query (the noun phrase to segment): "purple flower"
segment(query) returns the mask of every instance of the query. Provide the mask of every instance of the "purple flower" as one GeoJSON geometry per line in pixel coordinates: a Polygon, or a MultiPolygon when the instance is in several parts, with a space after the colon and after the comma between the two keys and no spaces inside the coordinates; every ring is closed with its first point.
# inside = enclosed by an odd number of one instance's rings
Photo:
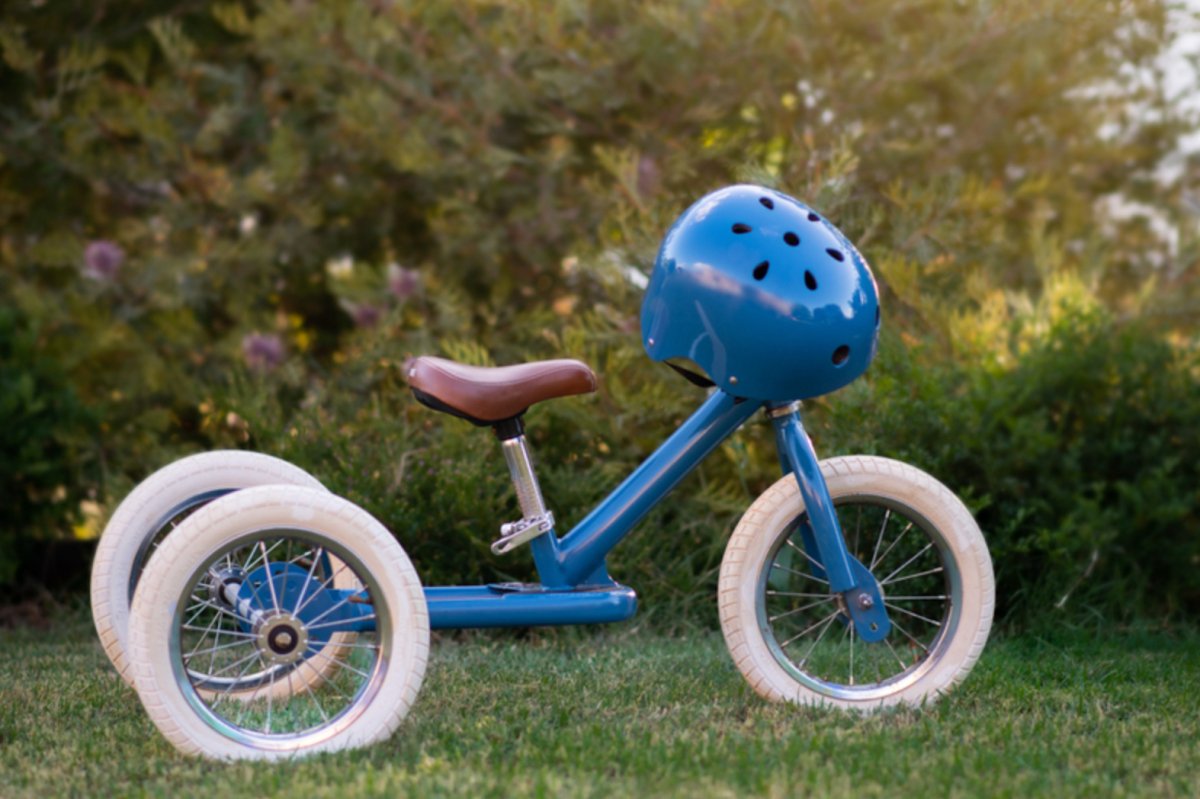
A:
{"type": "Polygon", "coordinates": [[[372,327],[378,323],[382,315],[380,309],[367,303],[351,306],[350,313],[355,324],[359,327],[372,327]]]}
{"type": "Polygon", "coordinates": [[[656,193],[661,183],[661,172],[655,160],[648,155],[644,155],[638,160],[636,177],[638,194],[644,197],[648,197],[656,193]]]}
{"type": "Polygon", "coordinates": [[[242,344],[242,353],[247,366],[253,370],[261,372],[269,371],[281,365],[285,358],[285,351],[282,339],[277,335],[254,332],[243,337],[242,344]]]}
{"type": "Polygon", "coordinates": [[[403,268],[393,263],[388,266],[388,291],[397,299],[403,301],[414,295],[419,288],[420,276],[417,270],[403,268]]]}
{"type": "Polygon", "coordinates": [[[92,279],[103,281],[110,281],[116,278],[125,257],[124,251],[117,245],[107,240],[96,240],[89,243],[85,249],[84,258],[84,274],[92,279]]]}

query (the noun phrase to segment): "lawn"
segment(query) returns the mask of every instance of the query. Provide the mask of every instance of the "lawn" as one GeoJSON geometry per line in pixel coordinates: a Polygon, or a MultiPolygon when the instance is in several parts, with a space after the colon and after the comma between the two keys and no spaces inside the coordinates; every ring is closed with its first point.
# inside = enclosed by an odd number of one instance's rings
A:
{"type": "Polygon", "coordinates": [[[0,631],[0,795],[8,799],[81,795],[244,796],[818,796],[822,797],[923,796],[1198,796],[1200,790],[1200,637],[1195,634],[1132,633],[1095,638],[1078,633],[1000,638],[992,642],[968,683],[934,708],[866,717],[769,705],[748,689],[730,663],[718,633],[666,637],[625,625],[598,631],[571,631],[437,641],[421,697],[395,738],[373,749],[272,766],[202,762],[178,756],[159,735],[107,663],[83,616],[69,616],[51,629],[0,631]]]}

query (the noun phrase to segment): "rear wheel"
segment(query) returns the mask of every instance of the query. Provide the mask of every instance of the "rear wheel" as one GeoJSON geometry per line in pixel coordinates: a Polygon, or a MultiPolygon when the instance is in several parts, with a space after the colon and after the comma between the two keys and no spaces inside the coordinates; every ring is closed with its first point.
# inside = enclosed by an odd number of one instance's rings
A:
{"type": "Polygon", "coordinates": [[[817,558],[804,546],[804,529],[808,522],[795,478],[783,477],[747,510],[727,546],[720,577],[720,614],[725,639],[739,669],[755,689],[768,699],[868,709],[899,703],[916,704],[937,698],[966,677],[982,650],[990,630],[994,601],[993,572],[985,541],[965,505],[939,482],[909,465],[878,457],[846,457],[823,461],[821,467],[850,553],[872,572],[882,593],[892,627],[882,642],[868,644],[859,639],[840,595],[832,593],[817,558]]]}
{"type": "Polygon", "coordinates": [[[273,759],[366,745],[391,734],[406,714],[422,682],[429,646],[429,621],[421,584],[403,549],[380,523],[350,502],[322,491],[288,486],[268,486],[245,490],[213,502],[184,522],[148,566],[134,600],[130,633],[138,693],[155,726],[182,752],[217,758],[273,759]],[[336,646],[330,642],[336,634],[353,635],[353,640],[336,646]],[[338,589],[339,574],[355,588],[338,589]]]}
{"type": "Polygon", "coordinates": [[[183,458],[155,472],[138,485],[121,503],[113,514],[100,539],[94,560],[91,581],[91,603],[95,626],[105,652],[125,682],[133,687],[133,680],[128,653],[128,631],[130,607],[136,587],[146,565],[169,534],[194,512],[210,502],[231,492],[255,486],[277,484],[294,485],[324,490],[320,482],[300,468],[278,458],[255,452],[228,450],[202,453],[183,458]]]}

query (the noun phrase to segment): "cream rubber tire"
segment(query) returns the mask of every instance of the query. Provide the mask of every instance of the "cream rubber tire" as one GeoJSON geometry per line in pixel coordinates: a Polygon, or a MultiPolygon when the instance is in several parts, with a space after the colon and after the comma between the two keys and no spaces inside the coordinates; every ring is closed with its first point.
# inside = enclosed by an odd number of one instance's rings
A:
{"type": "Polygon", "coordinates": [[[805,553],[800,522],[806,511],[794,476],[781,478],[752,504],[740,521],[727,545],[719,577],[719,612],[724,637],[735,664],[756,692],[770,700],[870,711],[897,704],[918,705],[938,698],[965,679],[986,644],[994,609],[994,577],[986,543],[970,512],[954,494],[931,476],[907,464],[881,457],[855,456],[827,459],[820,464],[850,552],[871,569],[882,592],[893,628],[881,643],[859,642],[839,597],[831,593],[818,563],[805,553]]]}
{"type": "MultiPolygon", "coordinates": [[[[421,583],[405,552],[383,525],[349,501],[317,489],[277,485],[246,489],[216,500],[186,519],[148,565],[136,593],[131,614],[130,639],[138,694],[153,723],[173,745],[186,754],[221,759],[279,759],[369,745],[391,735],[405,717],[421,686],[429,652],[429,618],[421,583]],[[211,605],[211,575],[234,554],[258,551],[277,554],[274,565],[315,563],[328,553],[353,574],[361,593],[338,600],[331,609],[351,602],[367,608],[373,629],[357,633],[357,642],[346,647],[359,659],[343,661],[324,685],[292,693],[290,700],[273,691],[263,691],[254,702],[223,703],[195,687],[187,661],[207,639],[193,631],[204,627],[204,620],[191,622],[193,609],[211,605]],[[295,546],[307,549],[307,556],[291,556],[295,546]]],[[[285,643],[291,644],[336,618],[328,610],[302,622],[303,610],[322,590],[301,588],[293,607],[276,598],[274,612],[268,604],[258,626],[290,620],[285,643]]],[[[242,608],[214,610],[208,626],[241,617],[225,631],[248,655],[234,650],[232,663],[275,656],[262,637],[239,631],[241,621],[249,618],[242,608]]],[[[216,643],[202,655],[232,646],[216,643]]]]}
{"type": "Polygon", "coordinates": [[[128,655],[128,632],[130,608],[135,588],[148,561],[157,546],[185,515],[229,492],[262,485],[285,484],[324,490],[322,484],[302,469],[278,458],[255,452],[227,450],[201,453],[177,460],[148,476],[121,502],[102,533],[93,562],[90,590],[94,623],[105,653],[125,682],[133,688],[131,664],[128,655]]]}

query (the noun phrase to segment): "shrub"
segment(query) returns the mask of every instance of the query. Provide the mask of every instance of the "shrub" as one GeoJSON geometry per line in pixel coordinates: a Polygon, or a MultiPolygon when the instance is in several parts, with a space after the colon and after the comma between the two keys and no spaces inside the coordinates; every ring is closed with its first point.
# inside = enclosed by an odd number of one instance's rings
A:
{"type": "MultiPolygon", "coordinates": [[[[5,448],[7,462],[41,435],[45,482],[6,490],[28,503],[0,538],[43,528],[67,537],[86,497],[112,507],[139,478],[185,452],[220,446],[254,447],[292,458],[391,523],[431,581],[529,576],[528,566],[493,559],[485,548],[498,521],[513,513],[497,453],[483,455],[487,435],[416,407],[402,385],[405,357],[427,351],[479,362],[576,355],[602,373],[600,394],[533,409],[529,427],[552,507],[568,526],[683,419],[700,395],[640,354],[636,276],[648,270],[665,227],[692,199],[722,183],[752,178],[811,201],[861,245],[881,280],[889,345],[870,378],[813,407],[825,454],[868,447],[927,463],[971,497],[1007,558],[1006,599],[1051,587],[1069,584],[1101,553],[1077,592],[1115,580],[1105,569],[1128,544],[1112,513],[1135,514],[1137,530],[1188,530],[1187,460],[1137,460],[1123,437],[1096,437],[1099,407],[1126,414],[1137,431],[1181,389],[1195,348],[1195,240],[1185,192],[1196,166],[1177,154],[1176,137],[1195,128],[1188,107],[1171,103],[1157,61],[1171,31],[1165,2],[949,4],[918,0],[809,5],[791,0],[685,0],[675,5],[595,2],[333,3],[156,3],[23,3],[0,14],[0,258],[6,306],[33,343],[15,345],[17,383],[39,386],[10,412],[33,420],[5,448]],[[1071,275],[1102,321],[1040,333],[1037,306],[1071,275]],[[981,443],[949,450],[943,425],[974,433],[981,443]],[[88,409],[51,424],[38,408],[71,404],[88,409]],[[1059,484],[1032,484],[1051,463],[1063,470],[1059,484]],[[1146,465],[1134,476],[1116,468],[1129,460],[1146,465]],[[1156,357],[1164,372],[1138,371],[1156,357]]],[[[754,425],[707,462],[613,559],[613,570],[662,607],[688,608],[711,587],[725,531],[776,471],[769,437],[754,425]]],[[[1168,612],[1195,602],[1179,548],[1163,544],[1164,562],[1123,582],[1105,612],[1168,612]]],[[[1182,400],[1163,417],[1183,424],[1194,406],[1182,400]]],[[[80,527],[94,535],[102,519],[90,514],[80,527]]],[[[1148,452],[1169,448],[1147,432],[1148,452]]]]}
{"type": "Polygon", "coordinates": [[[1200,598],[1200,466],[1189,454],[1200,450],[1200,398],[1194,388],[1200,364],[1196,351],[1181,351],[1141,324],[1120,324],[1107,314],[1070,308],[1050,324],[1007,369],[944,361],[937,367],[918,349],[907,349],[892,338],[870,379],[822,418],[822,431],[835,448],[870,451],[908,460],[935,474],[967,499],[988,539],[997,572],[999,610],[1013,618],[1045,620],[1047,611],[1065,608],[1076,618],[1081,610],[1115,619],[1182,617],[1200,598]]]}
{"type": "Polygon", "coordinates": [[[19,554],[29,557],[27,549],[59,536],[78,522],[80,502],[87,498],[87,483],[82,477],[96,427],[95,418],[85,410],[59,363],[43,357],[38,334],[29,321],[10,308],[0,308],[0,429],[0,515],[0,584],[21,580],[19,554]]]}

